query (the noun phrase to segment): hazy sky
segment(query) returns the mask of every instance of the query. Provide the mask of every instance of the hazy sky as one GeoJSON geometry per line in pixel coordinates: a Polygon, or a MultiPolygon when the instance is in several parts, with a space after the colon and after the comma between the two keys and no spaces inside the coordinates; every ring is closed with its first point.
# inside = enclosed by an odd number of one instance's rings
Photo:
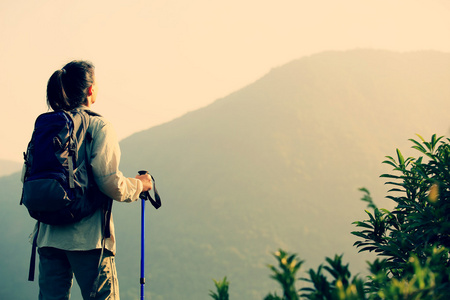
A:
{"type": "Polygon", "coordinates": [[[168,121],[206,105],[255,81],[273,68],[303,56],[329,50],[348,50],[358,48],[373,48],[402,51],[435,50],[450,52],[450,0],[444,0],[255,0],[191,0],[187,1],[137,0],[116,1],[112,0],[0,0],[0,86],[2,98],[2,108],[0,112],[0,159],[20,160],[29,140],[36,115],[46,111],[45,96],[46,82],[52,73],[72,59],[85,59],[94,62],[100,91],[93,109],[106,117],[113,123],[120,138],[168,121]]]}

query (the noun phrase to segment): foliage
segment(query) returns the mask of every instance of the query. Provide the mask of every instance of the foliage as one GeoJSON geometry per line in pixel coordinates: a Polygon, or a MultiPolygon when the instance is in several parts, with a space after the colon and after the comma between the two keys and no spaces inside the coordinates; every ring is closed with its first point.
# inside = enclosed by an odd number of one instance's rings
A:
{"type": "Polygon", "coordinates": [[[416,286],[415,294],[422,294],[421,298],[430,296],[439,291],[439,295],[450,295],[449,273],[448,268],[450,262],[448,252],[450,241],[450,150],[449,139],[439,138],[433,135],[430,142],[426,142],[423,138],[419,136],[421,142],[411,139],[414,148],[422,154],[417,158],[404,158],[401,152],[397,148],[397,158],[389,157],[383,162],[393,167],[394,174],[384,174],[380,176],[389,180],[386,184],[392,186],[387,197],[396,203],[396,207],[392,211],[376,208],[367,190],[363,190],[365,197],[374,212],[365,211],[370,219],[360,222],[353,223],[363,229],[352,234],[364,239],[353,244],[362,251],[373,251],[384,259],[371,265],[371,270],[374,276],[368,285],[374,293],[378,291],[383,295],[393,289],[412,297],[410,289],[416,286]],[[427,273],[428,279],[418,284],[419,276],[423,272],[427,273]],[[386,284],[392,284],[388,290],[386,284]]]}
{"type": "Polygon", "coordinates": [[[210,291],[210,295],[213,299],[218,300],[228,300],[229,298],[228,290],[229,288],[229,282],[227,281],[227,277],[224,277],[222,281],[216,281],[214,278],[213,281],[214,281],[217,292],[210,291]]]}
{"type": "Polygon", "coordinates": [[[298,300],[299,298],[295,286],[296,276],[295,278],[297,272],[300,268],[304,261],[297,260],[296,254],[290,254],[280,249],[280,250],[272,255],[277,259],[278,263],[278,268],[272,265],[267,266],[272,270],[271,278],[275,279],[281,286],[283,290],[283,298],[278,297],[275,293],[275,295],[270,294],[264,298],[267,300],[275,300],[279,299],[288,300],[298,300]]]}
{"type": "Polygon", "coordinates": [[[362,198],[368,205],[367,220],[353,222],[359,230],[351,233],[362,239],[353,244],[361,251],[375,252],[380,257],[368,264],[370,273],[366,281],[356,276],[352,278],[348,266],[343,264],[342,256],[335,255],[334,259],[326,258],[327,265],[320,265],[317,270],[311,269],[306,274],[310,276],[299,279],[311,285],[303,288],[297,293],[295,286],[295,276],[303,262],[294,255],[280,250],[273,255],[278,261],[279,267],[268,265],[272,272],[271,277],[280,283],[283,291],[283,298],[269,293],[263,300],[296,300],[300,299],[323,300],[339,300],[420,299],[448,299],[450,295],[450,157],[450,140],[433,135],[430,142],[426,142],[420,135],[420,142],[412,139],[413,147],[422,154],[417,158],[409,157],[405,159],[398,148],[396,158],[388,156],[384,163],[393,167],[393,174],[384,174],[380,176],[387,179],[386,184],[391,186],[387,197],[397,204],[392,211],[378,208],[373,201],[369,191],[364,188],[360,189],[364,194],[362,198]]]}
{"type": "Polygon", "coordinates": [[[335,255],[334,259],[326,257],[327,266],[320,265],[316,272],[312,269],[308,270],[309,278],[301,278],[301,280],[311,283],[313,287],[305,287],[299,291],[304,292],[300,295],[306,299],[314,300],[319,299],[365,299],[364,294],[364,284],[362,280],[356,277],[351,280],[351,274],[347,265],[343,265],[342,260],[342,255],[335,255]],[[326,270],[329,275],[323,274],[322,270],[326,270]],[[327,281],[330,277],[332,278],[331,282],[327,281]]]}

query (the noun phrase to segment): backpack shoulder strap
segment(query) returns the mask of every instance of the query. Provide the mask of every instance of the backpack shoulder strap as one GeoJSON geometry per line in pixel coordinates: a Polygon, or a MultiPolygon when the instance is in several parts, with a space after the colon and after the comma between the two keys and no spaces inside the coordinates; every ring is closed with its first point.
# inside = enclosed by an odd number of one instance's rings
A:
{"type": "MultiPolygon", "coordinates": [[[[110,229],[110,223],[112,208],[113,199],[109,199],[104,203],[103,210],[102,224],[103,232],[103,239],[109,238],[111,236],[110,229]]],[[[101,115],[88,109],[81,109],[79,108],[75,110],[84,118],[85,134],[84,132],[87,146],[92,142],[92,137],[88,130],[90,122],[90,117],[102,117],[101,115]]]]}
{"type": "Polygon", "coordinates": [[[86,109],[84,110],[83,111],[90,116],[93,116],[102,117],[101,115],[90,110],[86,109]]]}

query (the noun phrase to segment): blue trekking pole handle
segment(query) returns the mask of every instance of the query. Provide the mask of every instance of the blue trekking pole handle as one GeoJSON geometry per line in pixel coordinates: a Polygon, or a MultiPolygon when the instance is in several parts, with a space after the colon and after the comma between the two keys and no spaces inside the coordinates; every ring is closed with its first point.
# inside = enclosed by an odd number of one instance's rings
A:
{"type": "MultiPolygon", "coordinates": [[[[140,197],[141,199],[141,245],[140,278],[140,299],[143,300],[144,298],[145,273],[145,203],[146,197],[144,193],[141,193],[140,197]]],[[[147,171],[139,171],[139,175],[144,175],[148,173],[147,171]]]]}

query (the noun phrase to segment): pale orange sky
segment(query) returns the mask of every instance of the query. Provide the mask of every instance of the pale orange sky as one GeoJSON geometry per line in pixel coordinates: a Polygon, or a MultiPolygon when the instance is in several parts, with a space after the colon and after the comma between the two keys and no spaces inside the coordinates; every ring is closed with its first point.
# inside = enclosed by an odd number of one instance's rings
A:
{"type": "Polygon", "coordinates": [[[100,89],[98,100],[93,109],[107,117],[113,124],[120,138],[168,121],[213,102],[251,83],[276,67],[303,56],[329,50],[348,50],[358,48],[372,48],[401,51],[434,50],[450,52],[450,0],[321,0],[315,1],[293,0],[229,0],[225,1],[205,0],[174,1],[130,0],[125,1],[85,0],[70,1],[62,0],[0,0],[0,87],[3,100],[0,115],[0,159],[20,160],[29,140],[36,115],[46,111],[45,96],[46,83],[51,73],[73,59],[86,59],[94,62],[100,89]]]}

